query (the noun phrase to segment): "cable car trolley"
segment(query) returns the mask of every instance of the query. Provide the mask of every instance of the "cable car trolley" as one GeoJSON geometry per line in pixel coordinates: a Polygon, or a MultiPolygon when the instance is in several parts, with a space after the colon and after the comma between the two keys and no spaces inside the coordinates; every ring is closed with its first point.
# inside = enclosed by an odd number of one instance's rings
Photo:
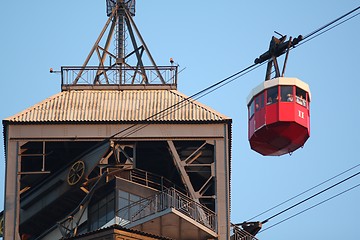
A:
{"type": "Polygon", "coordinates": [[[269,51],[265,53],[255,60],[255,63],[260,63],[268,60],[266,76],[265,81],[253,89],[249,95],[247,100],[248,108],[248,138],[250,143],[251,149],[265,156],[278,156],[293,152],[304,145],[310,135],[310,102],[311,96],[308,84],[296,78],[284,77],[284,73],[289,50],[302,39],[301,35],[297,38],[291,39],[285,42],[286,35],[279,39],[273,37],[270,44],[269,51]],[[286,55],[283,70],[281,76],[276,58],[286,52],[286,55]],[[271,78],[272,67],[275,67],[275,77],[271,78]]]}

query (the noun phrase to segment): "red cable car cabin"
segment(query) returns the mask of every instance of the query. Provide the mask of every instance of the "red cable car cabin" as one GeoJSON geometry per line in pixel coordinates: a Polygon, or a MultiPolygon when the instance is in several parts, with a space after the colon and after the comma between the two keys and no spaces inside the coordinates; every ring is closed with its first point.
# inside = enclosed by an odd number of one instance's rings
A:
{"type": "Polygon", "coordinates": [[[279,156],[287,153],[291,153],[304,145],[310,135],[310,109],[309,111],[310,96],[309,85],[296,78],[291,78],[279,77],[264,82],[252,90],[248,98],[248,114],[249,118],[248,127],[248,135],[251,148],[255,151],[266,156],[279,156]]]}

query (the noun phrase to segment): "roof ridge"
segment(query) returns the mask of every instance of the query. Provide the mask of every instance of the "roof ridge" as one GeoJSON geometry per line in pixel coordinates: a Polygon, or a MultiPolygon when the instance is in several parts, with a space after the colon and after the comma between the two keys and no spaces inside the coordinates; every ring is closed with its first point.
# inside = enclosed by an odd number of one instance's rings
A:
{"type": "Polygon", "coordinates": [[[166,89],[151,89],[149,90],[78,90],[64,91],[56,94],[14,115],[4,119],[5,122],[31,123],[40,122],[105,122],[154,121],[161,121],[165,122],[174,121],[219,121],[230,120],[230,118],[199,102],[190,98],[176,90],[166,89]],[[188,98],[189,103],[180,104],[188,98]]]}

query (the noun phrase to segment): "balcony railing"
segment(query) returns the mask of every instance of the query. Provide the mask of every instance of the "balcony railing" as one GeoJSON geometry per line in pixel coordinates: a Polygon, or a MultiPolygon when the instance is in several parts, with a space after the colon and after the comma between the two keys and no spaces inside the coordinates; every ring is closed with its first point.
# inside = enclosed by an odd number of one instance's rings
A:
{"type": "Polygon", "coordinates": [[[178,66],[160,66],[152,67],[146,66],[137,68],[117,65],[112,66],[106,66],[102,67],[96,66],[79,67],[73,66],[65,66],[61,67],[61,75],[62,87],[81,86],[110,86],[133,85],[166,85],[177,86],[177,80],[178,66]]]}
{"type": "Polygon", "coordinates": [[[119,210],[116,214],[116,224],[123,226],[137,221],[149,216],[163,211],[169,209],[173,208],[205,226],[214,231],[216,231],[216,214],[209,209],[202,205],[196,202],[180,192],[172,188],[170,188],[160,193],[148,198],[146,198],[127,206],[119,210]]]}
{"type": "Polygon", "coordinates": [[[164,191],[165,189],[172,188],[184,193],[185,192],[184,187],[179,186],[172,181],[164,177],[157,174],[145,171],[141,169],[135,168],[134,169],[128,170],[121,170],[121,171],[117,173],[117,170],[112,169],[113,173],[119,177],[130,181],[136,183],[155,189],[159,191],[164,191]]]}
{"type": "Polygon", "coordinates": [[[152,173],[139,169],[134,169],[129,172],[129,180],[155,189],[162,191],[168,188],[173,188],[177,190],[184,191],[183,188],[182,188],[178,186],[173,182],[162,176],[152,173]]]}

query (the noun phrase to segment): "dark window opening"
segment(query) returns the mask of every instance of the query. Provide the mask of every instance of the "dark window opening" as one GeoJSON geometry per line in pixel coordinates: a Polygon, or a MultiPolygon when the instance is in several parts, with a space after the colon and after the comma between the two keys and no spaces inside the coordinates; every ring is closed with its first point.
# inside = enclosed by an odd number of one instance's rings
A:
{"type": "Polygon", "coordinates": [[[264,92],[262,92],[259,97],[260,97],[260,108],[261,110],[264,106],[264,92]]]}
{"type": "Polygon", "coordinates": [[[21,172],[24,172],[21,176],[20,187],[22,189],[29,187],[31,189],[45,182],[47,178],[51,178],[59,171],[70,166],[73,163],[78,160],[85,153],[99,142],[89,142],[85,141],[73,142],[62,142],[28,141],[20,147],[21,155],[20,153],[21,161],[21,172]],[[40,172],[49,170],[50,174],[26,174],[33,172],[40,172]]]}
{"type": "Polygon", "coordinates": [[[267,105],[278,102],[278,87],[276,86],[274,87],[272,87],[267,90],[267,105]]]}
{"type": "Polygon", "coordinates": [[[293,87],[291,86],[281,86],[281,101],[284,102],[293,102],[294,98],[293,97],[293,89],[292,91],[293,87]]]}
{"type": "Polygon", "coordinates": [[[262,91],[262,93],[257,96],[256,95],[255,102],[255,110],[256,112],[260,110],[264,107],[264,94],[262,91]]]}
{"type": "Polygon", "coordinates": [[[149,142],[138,142],[136,149],[136,168],[161,176],[169,180],[174,184],[172,187],[177,187],[181,189],[185,189],[182,183],[181,177],[172,159],[172,155],[169,151],[167,142],[163,141],[153,141],[149,142]]]}

